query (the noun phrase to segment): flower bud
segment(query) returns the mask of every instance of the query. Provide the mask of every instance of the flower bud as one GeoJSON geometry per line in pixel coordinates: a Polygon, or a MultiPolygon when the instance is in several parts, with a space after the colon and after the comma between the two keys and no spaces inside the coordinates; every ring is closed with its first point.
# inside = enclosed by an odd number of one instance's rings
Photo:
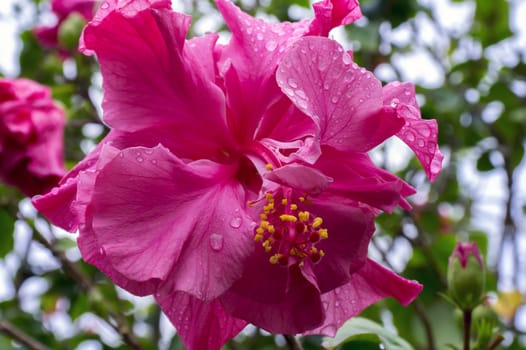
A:
{"type": "Polygon", "coordinates": [[[484,290],[485,280],[485,271],[481,255],[476,243],[468,243],[458,242],[453,252],[449,259],[449,263],[447,276],[449,296],[462,310],[471,310],[477,306],[481,302],[484,290]]]}
{"type": "Polygon", "coordinates": [[[79,13],[73,12],[60,25],[58,33],[58,42],[64,49],[73,50],[77,48],[80,36],[83,29],[86,23],[86,19],[79,13]]]}

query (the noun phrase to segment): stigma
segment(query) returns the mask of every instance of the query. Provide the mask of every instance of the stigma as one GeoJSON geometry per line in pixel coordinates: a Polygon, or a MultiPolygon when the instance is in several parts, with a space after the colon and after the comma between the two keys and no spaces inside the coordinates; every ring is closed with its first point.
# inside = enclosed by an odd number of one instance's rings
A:
{"type": "MultiPolygon", "coordinates": [[[[305,259],[309,259],[314,263],[318,263],[325,254],[324,251],[316,247],[317,243],[328,238],[328,230],[323,227],[323,219],[306,210],[300,210],[298,204],[291,201],[291,195],[286,196],[280,192],[275,194],[271,193],[267,193],[263,199],[265,203],[259,216],[260,221],[254,230],[254,240],[260,243],[265,252],[269,254],[269,262],[272,264],[278,264],[284,266],[288,266],[296,263],[303,264],[305,259]]],[[[302,207],[312,202],[303,196],[296,198],[302,207]]]]}

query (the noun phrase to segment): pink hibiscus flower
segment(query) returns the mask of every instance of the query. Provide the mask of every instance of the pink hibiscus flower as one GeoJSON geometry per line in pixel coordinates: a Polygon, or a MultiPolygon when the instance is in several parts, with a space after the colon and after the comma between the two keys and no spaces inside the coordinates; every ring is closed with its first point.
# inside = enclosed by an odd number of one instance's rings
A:
{"type": "Polygon", "coordinates": [[[71,13],[77,13],[88,21],[93,17],[95,10],[95,4],[99,2],[99,0],[51,0],[51,6],[52,12],[57,16],[57,23],[50,26],[42,26],[34,28],[34,34],[41,44],[49,48],[54,49],[60,48],[63,54],[65,53],[64,48],[59,46],[59,30],[61,25],[68,17],[71,13]]]}
{"type": "Polygon", "coordinates": [[[418,283],[404,279],[367,258],[367,247],[374,228],[374,217],[380,210],[391,211],[397,206],[410,208],[405,198],[415,191],[400,179],[374,165],[366,152],[395,134],[407,142],[422,161],[429,176],[434,179],[440,169],[436,122],[421,120],[412,85],[394,83],[383,88],[375,76],[352,63],[352,57],[335,42],[324,37],[333,27],[349,23],[361,16],[356,0],[327,0],[314,4],[315,18],[294,23],[270,23],[250,17],[227,0],[215,0],[233,35],[228,45],[218,45],[216,33],[185,40],[191,17],[171,11],[170,2],[161,0],[105,1],[82,35],[81,51],[98,56],[104,81],[104,119],[112,131],[98,147],[63,178],[57,190],[33,202],[54,223],[72,231],[79,229],[79,246],[85,260],[100,268],[118,285],[137,295],[153,294],[189,349],[218,349],[250,322],[274,333],[320,333],[332,335],[343,322],[381,298],[392,296],[407,305],[422,289],[418,283]]]}
{"type": "Polygon", "coordinates": [[[27,79],[14,79],[0,78],[0,177],[4,182],[17,187],[28,196],[44,193],[54,187],[65,173],[63,158],[63,131],[65,122],[64,113],[52,100],[49,88],[27,79]]]}

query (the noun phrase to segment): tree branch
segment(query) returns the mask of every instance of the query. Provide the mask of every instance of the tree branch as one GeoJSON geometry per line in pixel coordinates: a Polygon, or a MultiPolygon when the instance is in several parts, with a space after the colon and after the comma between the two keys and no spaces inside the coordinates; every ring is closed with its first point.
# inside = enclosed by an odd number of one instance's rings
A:
{"type": "Polygon", "coordinates": [[[284,337],[288,347],[291,350],[303,350],[303,347],[295,337],[291,335],[284,334],[283,337],[284,337]]]}
{"type": "Polygon", "coordinates": [[[19,343],[25,346],[31,350],[50,350],[49,348],[32,337],[6,320],[0,320],[0,332],[2,332],[19,343]]]}
{"type": "MultiPolygon", "coordinates": [[[[34,239],[45,246],[60,262],[65,274],[71,277],[76,282],[88,293],[98,293],[97,289],[92,282],[89,276],[88,276],[73,262],[69,260],[64,252],[56,248],[54,244],[54,240],[48,241],[37,229],[33,227],[33,231],[35,232],[34,239]]],[[[123,316],[118,312],[108,310],[108,315],[112,318],[114,322],[106,321],[114,330],[118,332],[124,342],[125,343],[135,350],[142,350],[142,347],[136,338],[125,323],[123,316]]]]}

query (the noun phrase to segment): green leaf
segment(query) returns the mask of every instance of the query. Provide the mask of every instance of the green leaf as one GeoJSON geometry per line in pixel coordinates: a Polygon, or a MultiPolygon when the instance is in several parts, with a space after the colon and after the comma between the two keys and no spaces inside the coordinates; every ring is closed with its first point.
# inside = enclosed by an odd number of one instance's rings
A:
{"type": "Polygon", "coordinates": [[[0,213],[0,258],[4,258],[13,248],[14,240],[13,236],[14,230],[15,219],[10,215],[6,212],[2,210],[0,213]]]}
{"type": "MultiPolygon", "coordinates": [[[[358,317],[354,317],[345,323],[337,332],[334,338],[325,337],[322,343],[323,348],[334,349],[339,346],[355,341],[366,341],[370,343],[374,337],[378,338],[378,344],[383,344],[383,349],[390,350],[412,350],[413,348],[410,344],[403,339],[389,331],[379,324],[364,318],[358,317]]],[[[352,347],[355,348],[363,348],[361,347],[352,347]]]]}
{"type": "Polygon", "coordinates": [[[477,167],[478,171],[484,172],[494,170],[494,167],[490,159],[490,151],[486,151],[481,155],[477,161],[477,167]]]}

